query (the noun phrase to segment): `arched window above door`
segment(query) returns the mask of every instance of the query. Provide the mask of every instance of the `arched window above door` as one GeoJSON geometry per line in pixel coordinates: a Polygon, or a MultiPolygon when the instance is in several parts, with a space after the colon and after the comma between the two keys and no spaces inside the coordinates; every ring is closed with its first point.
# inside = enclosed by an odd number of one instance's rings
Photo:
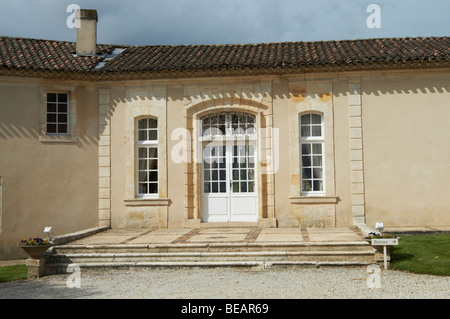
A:
{"type": "Polygon", "coordinates": [[[204,137],[231,136],[251,136],[256,135],[256,117],[251,114],[240,112],[223,112],[221,113],[212,114],[201,118],[201,136],[204,137]]]}

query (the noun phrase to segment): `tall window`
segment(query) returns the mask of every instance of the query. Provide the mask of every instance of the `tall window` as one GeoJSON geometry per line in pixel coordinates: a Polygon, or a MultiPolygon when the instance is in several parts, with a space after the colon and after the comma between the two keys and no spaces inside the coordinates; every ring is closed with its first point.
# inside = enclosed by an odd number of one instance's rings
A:
{"type": "Polygon", "coordinates": [[[324,194],[324,138],[323,119],[322,115],[314,113],[309,113],[300,116],[300,132],[301,170],[301,193],[305,195],[317,195],[324,194]]]}
{"type": "Polygon", "coordinates": [[[137,196],[139,197],[154,196],[158,194],[158,140],[157,119],[149,118],[139,119],[137,125],[136,151],[137,165],[137,196]]]}
{"type": "Polygon", "coordinates": [[[47,135],[65,135],[69,134],[69,112],[68,93],[47,93],[47,110],[46,114],[47,120],[46,131],[47,135]]]}

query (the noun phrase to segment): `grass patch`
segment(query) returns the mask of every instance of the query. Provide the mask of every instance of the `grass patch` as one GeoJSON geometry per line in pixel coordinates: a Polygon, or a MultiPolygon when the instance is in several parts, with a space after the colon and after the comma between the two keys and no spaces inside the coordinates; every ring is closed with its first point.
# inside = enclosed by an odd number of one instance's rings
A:
{"type": "Polygon", "coordinates": [[[0,267],[0,283],[3,282],[7,282],[16,280],[20,280],[27,279],[28,277],[27,267],[24,265],[16,265],[12,266],[8,266],[0,267]]]}
{"type": "Polygon", "coordinates": [[[391,246],[391,268],[393,269],[415,273],[437,275],[450,276],[450,234],[419,235],[400,235],[401,239],[398,246],[391,246]]]}

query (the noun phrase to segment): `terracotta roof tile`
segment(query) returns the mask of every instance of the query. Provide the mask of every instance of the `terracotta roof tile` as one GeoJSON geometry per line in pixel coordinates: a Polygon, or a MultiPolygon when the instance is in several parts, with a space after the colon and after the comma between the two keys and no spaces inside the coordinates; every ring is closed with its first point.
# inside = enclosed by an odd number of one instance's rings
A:
{"type": "Polygon", "coordinates": [[[219,71],[246,70],[262,70],[272,68],[284,68],[330,66],[342,66],[415,62],[450,62],[450,37],[392,38],[333,41],[271,43],[251,44],[201,45],[185,45],[125,46],[125,51],[104,63],[102,67],[95,68],[104,58],[101,54],[111,53],[116,46],[110,45],[97,45],[98,57],[75,57],[75,43],[70,42],[4,37],[0,37],[0,69],[46,70],[96,74],[144,72],[156,73],[161,72],[219,71]]]}

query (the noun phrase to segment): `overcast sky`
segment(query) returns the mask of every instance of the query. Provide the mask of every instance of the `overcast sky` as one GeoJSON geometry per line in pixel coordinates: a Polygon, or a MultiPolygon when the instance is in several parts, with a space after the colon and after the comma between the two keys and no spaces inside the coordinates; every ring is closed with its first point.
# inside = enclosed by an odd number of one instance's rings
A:
{"type": "Polygon", "coordinates": [[[67,12],[67,7],[72,3],[86,9],[96,9],[99,15],[98,30],[98,42],[106,44],[150,45],[157,44],[210,44],[334,40],[387,37],[450,36],[450,0],[259,0],[131,0],[125,1],[107,0],[0,0],[0,35],[45,39],[75,41],[75,30],[68,27],[66,23],[72,12],[67,12]],[[373,12],[365,11],[370,4],[377,4],[380,9],[380,28],[368,28],[367,19],[373,12]]]}

